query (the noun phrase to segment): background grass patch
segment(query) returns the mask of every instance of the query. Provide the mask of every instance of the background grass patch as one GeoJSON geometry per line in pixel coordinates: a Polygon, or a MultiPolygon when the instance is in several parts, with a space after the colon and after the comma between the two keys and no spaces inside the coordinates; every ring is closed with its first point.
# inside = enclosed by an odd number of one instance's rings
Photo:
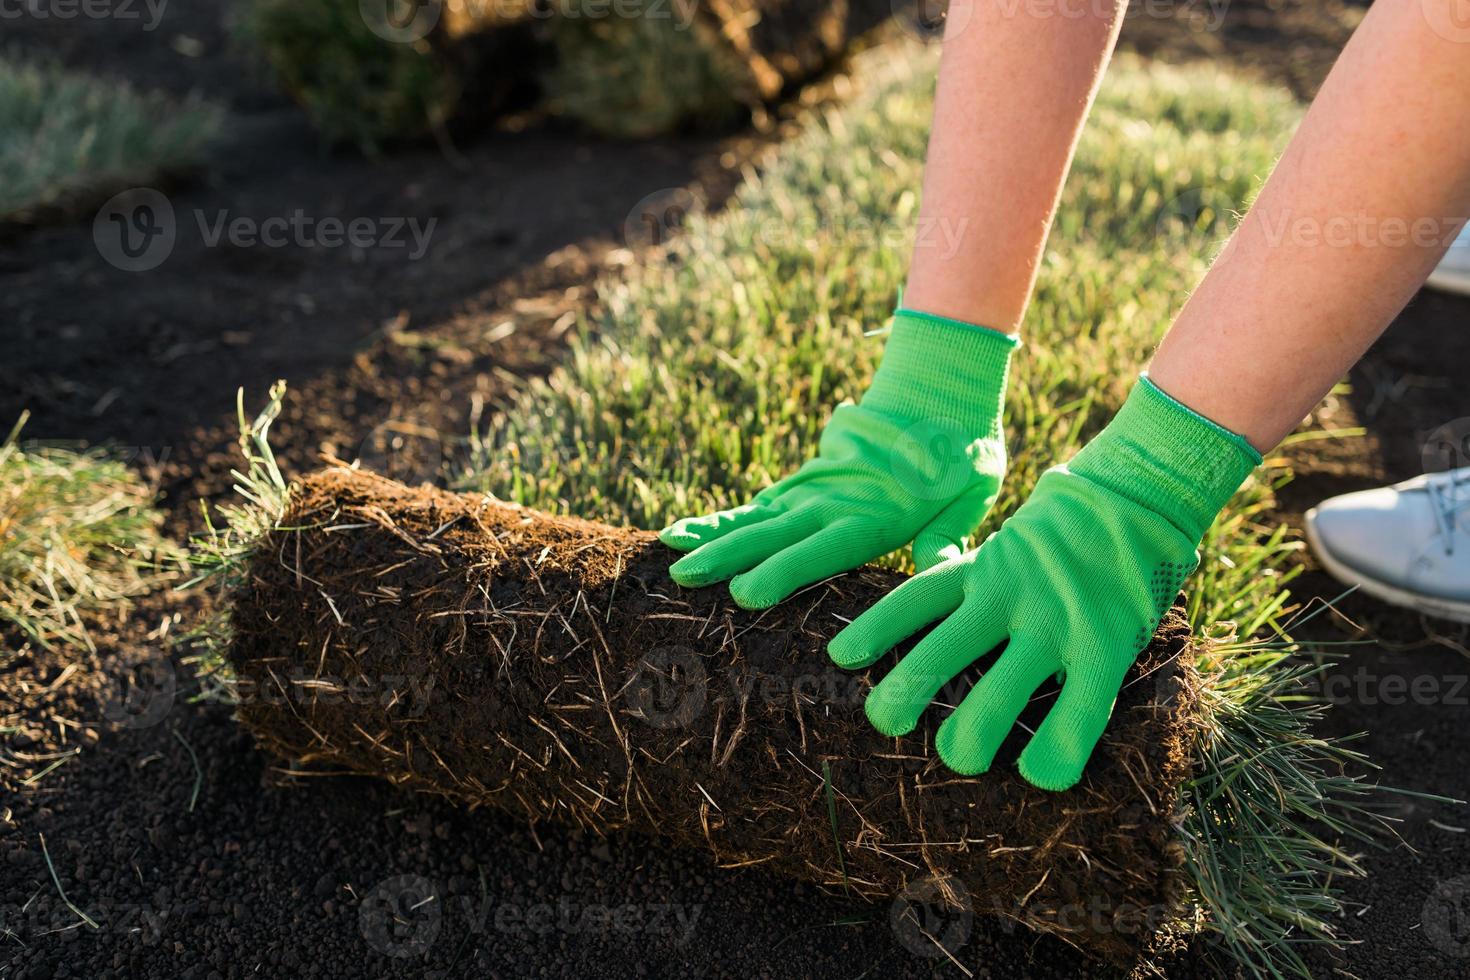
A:
{"type": "MultiPolygon", "coordinates": [[[[85,618],[89,613],[125,606],[130,598],[145,592],[159,580],[159,563],[174,552],[161,534],[162,515],[154,508],[154,493],[122,462],[99,452],[24,444],[19,441],[20,423],[0,447],[0,622],[16,629],[24,641],[47,646],[66,643],[91,648],[85,618]]],[[[0,667],[23,652],[23,648],[0,650],[0,667]]]]}
{"type": "Polygon", "coordinates": [[[117,79],[100,79],[46,62],[28,62],[0,55],[0,199],[0,222],[33,221],[50,211],[67,214],[89,207],[124,187],[149,183],[199,165],[204,149],[220,128],[222,112],[199,99],[176,100],[163,95],[141,93],[117,79]]]}

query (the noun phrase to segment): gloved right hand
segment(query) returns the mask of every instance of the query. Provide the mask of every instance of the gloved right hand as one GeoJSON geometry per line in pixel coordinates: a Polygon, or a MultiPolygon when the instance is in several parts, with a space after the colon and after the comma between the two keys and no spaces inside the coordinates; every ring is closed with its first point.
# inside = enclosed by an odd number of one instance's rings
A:
{"type": "Polygon", "coordinates": [[[731,578],[730,593],[742,608],[766,608],[804,586],[858,566],[912,542],[914,563],[919,571],[964,552],[967,539],[994,503],[1007,465],[1000,423],[1010,356],[1019,342],[1014,336],[949,319],[901,309],[896,312],[880,368],[859,403],[839,405],[821,436],[818,454],[795,473],[759,493],[750,504],[702,517],[682,519],[659,533],[668,546],[691,552],[672,566],[669,574],[683,586],[703,586],[731,578]]]}

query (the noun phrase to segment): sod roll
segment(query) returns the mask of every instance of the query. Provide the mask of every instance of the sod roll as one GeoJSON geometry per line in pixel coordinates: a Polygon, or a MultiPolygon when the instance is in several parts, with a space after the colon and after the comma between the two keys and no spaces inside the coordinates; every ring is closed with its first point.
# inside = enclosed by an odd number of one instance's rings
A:
{"type": "MultiPolygon", "coordinates": [[[[863,715],[862,696],[893,662],[891,656],[864,673],[841,672],[824,655],[829,638],[901,580],[896,573],[868,567],[809,588],[774,609],[748,612],[733,605],[725,588],[681,589],[666,574],[674,555],[649,533],[539,514],[480,496],[409,487],[360,471],[336,466],[299,483],[281,528],[264,537],[233,600],[231,659],[244,722],[262,745],[293,763],[363,773],[535,821],[552,820],[604,834],[632,829],[706,852],[723,867],[757,866],[875,899],[906,893],[938,895],[975,913],[1003,916],[1120,963],[1138,955],[1179,909],[1182,855],[1173,825],[1187,762],[1196,685],[1188,626],[1172,612],[1122,689],[1110,727],[1079,785],[1061,794],[1031,788],[1014,769],[1025,731],[1010,739],[990,773],[968,779],[946,771],[931,749],[942,709],[931,709],[913,735],[893,740],[874,732],[863,715]]],[[[1053,697],[1035,700],[1022,721],[1033,730],[1053,697]]],[[[974,677],[940,694],[952,705],[974,677]]]]}
{"type": "Polygon", "coordinates": [[[324,138],[375,153],[394,141],[418,139],[453,125],[478,124],[530,103],[536,94],[534,80],[542,55],[536,29],[542,19],[535,0],[273,0],[252,0],[244,15],[245,28],[290,96],[303,106],[324,138]]]}
{"type": "Polygon", "coordinates": [[[687,128],[716,131],[737,124],[754,109],[777,101],[839,60],[858,39],[910,4],[893,0],[673,0],[666,4],[649,0],[632,0],[629,7],[640,15],[621,17],[554,17],[547,22],[556,56],[542,80],[550,110],[597,132],[619,138],[644,138],[687,128]]]}
{"type": "Polygon", "coordinates": [[[814,3],[809,0],[710,0],[700,8],[748,74],[748,83],[754,95],[767,102],[778,97],[785,88],[821,71],[845,51],[855,39],[882,23],[903,5],[892,0],[846,0],[842,2],[814,3]]]}
{"type": "Polygon", "coordinates": [[[621,136],[651,136],[692,125],[714,130],[735,124],[751,107],[774,101],[832,64],[857,38],[905,6],[888,0],[641,0],[586,4],[515,0],[252,0],[243,21],[287,92],[304,107],[326,139],[375,152],[396,141],[479,128],[499,115],[528,107],[543,93],[555,111],[600,132],[621,136]]]}

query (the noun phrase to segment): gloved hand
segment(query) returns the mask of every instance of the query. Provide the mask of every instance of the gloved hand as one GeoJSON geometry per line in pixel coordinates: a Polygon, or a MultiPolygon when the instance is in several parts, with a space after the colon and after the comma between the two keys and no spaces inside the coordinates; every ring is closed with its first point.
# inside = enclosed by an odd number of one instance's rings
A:
{"type": "Polygon", "coordinates": [[[1006,467],[1000,422],[1010,355],[1019,342],[1015,337],[957,321],[899,309],[880,366],[860,403],[838,406],[820,438],[818,455],[789,477],[760,492],[750,504],[708,516],[681,520],[660,532],[660,539],[671,547],[692,552],[670,567],[670,575],[683,586],[703,586],[735,576],[729,589],[736,602],[747,609],[771,607],[801,587],[862,564],[913,541],[914,563],[922,569],[963,551],[966,539],[993,504],[1006,467]]]}
{"type": "Polygon", "coordinates": [[[928,623],[943,620],[867,695],[866,715],[877,730],[892,737],[908,733],[940,689],[974,661],[1005,641],[1005,650],[937,731],[936,750],[948,767],[966,776],[985,772],[1028,701],[1050,676],[1061,674],[1062,691],[1018,760],[1026,780],[1043,789],[1062,790],[1074,786],[1104,729],[1126,673],[1172,603],[1183,580],[1198,564],[1197,546],[1209,524],[1262,457],[1247,442],[1175,401],[1144,376],[1114,420],[1068,464],[1047,470],[1030,498],[978,548],[911,578],[853,621],[828,645],[831,658],[843,668],[864,667],[928,623]]]}

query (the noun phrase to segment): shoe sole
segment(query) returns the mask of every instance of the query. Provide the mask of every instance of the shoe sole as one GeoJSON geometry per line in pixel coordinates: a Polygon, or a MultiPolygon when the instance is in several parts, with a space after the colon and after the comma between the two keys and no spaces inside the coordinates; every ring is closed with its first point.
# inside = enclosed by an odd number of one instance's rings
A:
{"type": "Polygon", "coordinates": [[[1425,285],[1438,290],[1463,295],[1470,295],[1470,270],[1452,270],[1436,269],[1427,279],[1425,285]]]}
{"type": "Polygon", "coordinates": [[[1333,578],[1346,585],[1356,585],[1364,592],[1387,603],[1419,612],[1434,617],[1470,624],[1470,603],[1426,596],[1365,575],[1335,558],[1323,545],[1315,530],[1316,508],[1306,513],[1305,529],[1308,542],[1314,554],[1333,578]]]}

